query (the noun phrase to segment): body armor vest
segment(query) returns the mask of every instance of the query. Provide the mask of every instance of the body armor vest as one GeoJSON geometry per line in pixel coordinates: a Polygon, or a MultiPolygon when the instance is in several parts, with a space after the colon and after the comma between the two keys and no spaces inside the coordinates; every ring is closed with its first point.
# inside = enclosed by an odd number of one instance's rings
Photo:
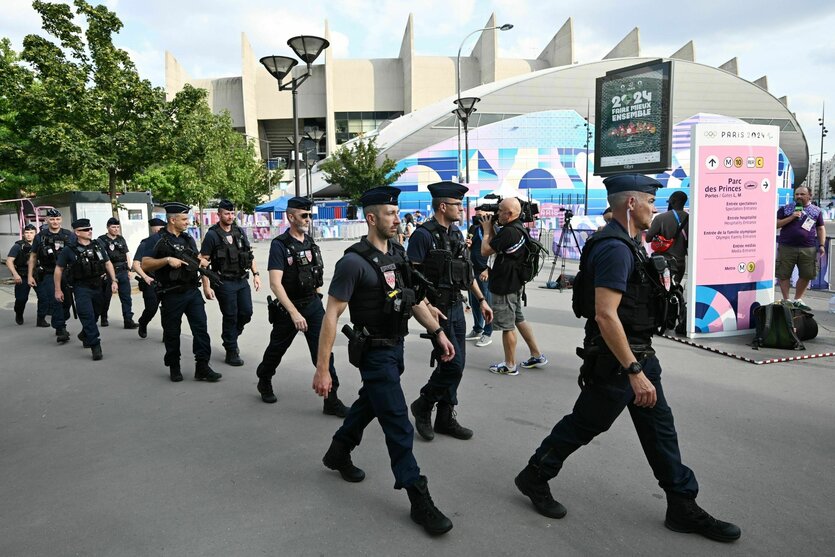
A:
{"type": "Polygon", "coordinates": [[[594,278],[588,269],[590,255],[594,245],[605,239],[614,238],[622,242],[629,247],[634,259],[633,271],[628,278],[626,288],[617,311],[630,345],[649,344],[658,324],[660,294],[659,290],[664,288],[654,281],[657,273],[643,247],[618,226],[609,225],[589,238],[583,248],[579,271],[575,280],[573,305],[576,313],[588,319],[586,327],[586,343],[603,343],[599,328],[594,320],[595,314],[594,278]]]}
{"type": "Polygon", "coordinates": [[[128,269],[128,263],[127,254],[129,250],[126,241],[123,236],[119,235],[115,238],[111,238],[106,234],[100,236],[98,239],[108,252],[108,254],[116,272],[123,271],[128,269]]]}
{"type": "Polygon", "coordinates": [[[14,266],[16,270],[21,277],[26,277],[28,274],[28,262],[31,251],[32,245],[21,239],[15,242],[16,245],[20,246],[20,250],[14,261],[14,266]]]}
{"type": "Polygon", "coordinates": [[[223,278],[238,279],[245,277],[251,267],[254,256],[244,234],[238,226],[233,223],[229,232],[224,231],[217,223],[208,229],[217,234],[221,241],[211,256],[210,267],[223,278]]]}
{"type": "Polygon", "coordinates": [[[323,285],[324,264],[320,249],[312,239],[305,233],[304,242],[300,242],[294,238],[287,231],[277,237],[274,241],[280,241],[285,248],[292,262],[285,267],[282,277],[282,285],[291,301],[308,297],[314,294],[315,290],[323,285]]]}
{"type": "Polygon", "coordinates": [[[56,233],[52,233],[47,229],[40,232],[40,245],[37,254],[37,261],[39,266],[47,273],[52,273],[55,267],[58,253],[69,244],[71,236],[70,232],[65,229],[61,229],[56,233]]]}
{"type": "Polygon", "coordinates": [[[359,327],[364,327],[374,336],[389,338],[403,337],[408,334],[408,321],[412,314],[412,308],[418,301],[411,286],[411,273],[403,247],[395,243],[390,244],[395,252],[391,255],[382,253],[373,247],[364,236],[361,241],[348,248],[345,253],[356,253],[368,261],[378,274],[379,286],[371,289],[359,289],[354,292],[349,303],[351,322],[359,327]]]}
{"type": "Polygon", "coordinates": [[[429,302],[438,307],[447,309],[453,304],[459,302],[463,299],[459,291],[469,289],[473,281],[474,276],[472,263],[466,253],[466,245],[461,234],[460,230],[450,231],[446,230],[433,218],[419,226],[430,233],[432,240],[432,248],[426,255],[420,266],[421,270],[436,288],[435,292],[428,292],[429,302]]]}
{"type": "Polygon", "coordinates": [[[69,246],[75,255],[75,259],[71,264],[69,270],[69,282],[75,285],[79,285],[88,286],[92,288],[98,288],[101,284],[101,279],[106,271],[106,261],[102,245],[95,241],[85,246],[77,243],[69,246]]]}
{"type": "MultiPolygon", "coordinates": [[[[160,238],[154,250],[154,258],[177,257],[177,250],[182,249],[197,259],[196,246],[193,239],[186,232],[178,238],[163,228],[160,232],[160,238]]],[[[155,271],[155,278],[164,288],[180,286],[186,287],[199,286],[200,282],[200,273],[196,270],[190,270],[184,265],[176,269],[167,265],[155,271]]]]}

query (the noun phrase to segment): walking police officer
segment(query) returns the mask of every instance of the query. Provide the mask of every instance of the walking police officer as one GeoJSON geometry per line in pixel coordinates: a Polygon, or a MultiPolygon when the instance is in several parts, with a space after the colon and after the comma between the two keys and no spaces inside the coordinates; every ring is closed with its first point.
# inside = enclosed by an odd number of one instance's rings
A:
{"type": "Polygon", "coordinates": [[[429,292],[428,301],[447,318],[441,320],[441,325],[455,349],[455,357],[447,362],[439,362],[417,399],[410,405],[418,434],[427,441],[432,441],[435,432],[464,440],[472,438],[473,431],[458,424],[454,409],[458,403],[457,393],[463,374],[466,357],[466,326],[461,290],[471,290],[478,302],[478,307],[472,310],[482,312],[488,324],[492,319],[492,311],[474,279],[472,263],[469,259],[463,235],[454,222],[461,220],[463,196],[467,193],[467,186],[449,181],[428,185],[432,200],[434,216],[417,227],[410,239],[407,253],[410,261],[427,277],[434,287],[429,292]],[[431,413],[437,402],[437,412],[433,432],[431,413]]]}
{"type": "Polygon", "coordinates": [[[36,234],[36,227],[32,224],[27,224],[24,228],[22,234],[22,239],[15,242],[12,246],[7,256],[6,264],[11,274],[15,284],[15,302],[14,306],[15,322],[19,325],[24,324],[23,314],[29,295],[31,288],[28,283],[28,264],[33,240],[36,234]]]}
{"type": "MultiPolygon", "coordinates": [[[[277,300],[270,302],[268,308],[272,330],[269,343],[256,372],[259,381],[257,387],[263,401],[274,404],[277,400],[271,381],[281,360],[299,331],[304,334],[313,364],[317,366],[317,353],[320,333],[325,312],[318,289],[323,285],[324,265],[320,249],[308,233],[311,220],[311,200],[301,197],[293,197],[287,203],[287,216],[290,226],[286,231],[272,240],[268,266],[270,287],[277,300]]],[[[337,396],[339,382],[334,365],[334,358],[332,352],[327,358],[332,387],[324,402],[323,409],[324,414],[346,417],[347,409],[337,396]]]]}
{"type": "Polygon", "coordinates": [[[325,467],[339,471],[343,479],[350,482],[362,482],[366,473],[353,465],[350,453],[360,443],[365,427],[376,417],[383,430],[397,489],[406,488],[411,504],[411,518],[431,534],[442,534],[452,529],[452,523],[434,504],[428,490],[427,478],[421,474],[412,450],[414,434],[399,377],[404,370],[403,338],[408,332],[408,319],[414,313],[418,320],[433,335],[437,356],[446,361],[455,356],[454,347],[426,305],[412,287],[410,269],[403,248],[391,239],[397,235],[399,223],[397,201],[400,189],[386,186],[365,191],[361,199],[369,234],[348,249],[336,266],[319,343],[317,364],[312,387],[321,396],[327,396],[333,386],[328,362],[335,339],[338,317],[350,306],[350,319],[354,325],[349,346],[349,361],[359,368],[363,385],[343,424],[337,431],[323,460],[325,467]]]}
{"type": "Polygon", "coordinates": [[[141,264],[142,258],[148,248],[149,239],[155,235],[166,225],[165,221],[158,218],[153,218],[149,220],[149,225],[151,234],[149,238],[143,239],[140,243],[133,258],[132,269],[136,274],[139,285],[139,289],[143,296],[144,309],[138,320],[138,333],[141,338],[147,338],[147,327],[149,322],[156,315],[159,305],[159,301],[156,293],[155,282],[153,273],[146,273],[142,268],[141,264]]]}
{"type": "MultiPolygon", "coordinates": [[[[107,250],[118,280],[118,289],[125,329],[134,329],[139,326],[133,321],[131,291],[131,278],[129,272],[129,259],[128,254],[129,250],[125,239],[121,234],[121,228],[119,219],[112,217],[107,222],[107,233],[99,236],[98,240],[107,250]]],[[[101,314],[101,324],[104,328],[109,325],[108,318],[108,312],[112,298],[109,278],[107,276],[104,287],[104,296],[101,314]]]]}
{"type": "Polygon", "coordinates": [[[28,285],[35,288],[38,300],[37,311],[37,327],[49,327],[45,319],[47,314],[51,315],[51,326],[55,329],[57,342],[62,344],[69,341],[69,334],[66,329],[66,323],[71,296],[65,293],[63,305],[56,300],[54,293],[53,275],[58,255],[62,249],[74,239],[74,235],[68,230],[61,228],[62,220],[62,214],[56,209],[52,208],[47,210],[47,227],[38,233],[34,238],[28,264],[28,285]]]}
{"type": "Polygon", "coordinates": [[[256,291],[260,290],[260,274],[257,270],[253,253],[245,232],[235,223],[235,207],[229,200],[222,200],[218,206],[219,222],[208,229],[201,247],[200,257],[210,263],[212,269],[222,277],[223,284],[213,289],[208,279],[202,278],[205,297],[211,300],[216,298],[222,315],[222,341],[226,352],[225,363],[234,366],[241,366],[245,363],[240,357],[237,339],[242,334],[244,327],[251,319],[253,310],[250,287],[248,281],[251,270],[256,291]]]}
{"type": "Polygon", "coordinates": [[[77,238],[63,249],[58,257],[54,274],[55,291],[54,296],[60,302],[64,302],[64,293],[60,285],[65,272],[67,283],[71,286],[78,317],[82,325],[82,332],[78,335],[85,348],[91,348],[92,360],[99,360],[103,357],[97,320],[102,309],[105,295],[112,296],[118,289],[118,279],[106,249],[102,243],[93,239],[92,228],[89,219],[81,218],[71,223],[77,238]],[[107,293],[102,292],[104,284],[109,284],[107,293]],[[105,276],[110,280],[106,283],[105,276]]]}
{"type": "Polygon", "coordinates": [[[667,499],[666,526],[673,531],[698,533],[714,540],[728,542],[738,539],[742,533],[737,526],[715,519],[697,505],[698,484],[692,471],[682,463],[672,412],[667,403],[661,383],[661,367],[650,341],[660,322],[656,302],[664,297],[664,288],[657,269],[649,259],[640,242],[640,233],[649,227],[654,212],[655,192],[661,183],[640,174],[625,174],[604,179],[614,217],[603,229],[592,236],[584,247],[574,290],[574,312],[586,318],[584,347],[577,351],[585,361],[581,367],[581,392],[571,412],[556,424],[515,480],[518,489],[530,498],[538,513],[551,518],[562,518],[567,510],[551,496],[548,481],[556,476],[569,455],[609,428],[624,409],[628,409],[648,462],[667,499]]]}
{"type": "Polygon", "coordinates": [[[223,376],[210,368],[211,347],[203,298],[200,291],[200,274],[195,267],[190,267],[182,258],[197,259],[196,241],[187,233],[189,206],[178,202],[163,204],[166,210],[167,226],[157,234],[149,238],[147,248],[142,259],[142,268],[145,273],[152,273],[159,285],[158,295],[161,302],[161,317],[165,349],[164,364],[169,368],[170,380],[175,383],[183,380],[180,364],[180,335],[183,314],[187,318],[193,337],[193,351],[195,359],[195,379],[211,382],[217,381],[223,376]]]}

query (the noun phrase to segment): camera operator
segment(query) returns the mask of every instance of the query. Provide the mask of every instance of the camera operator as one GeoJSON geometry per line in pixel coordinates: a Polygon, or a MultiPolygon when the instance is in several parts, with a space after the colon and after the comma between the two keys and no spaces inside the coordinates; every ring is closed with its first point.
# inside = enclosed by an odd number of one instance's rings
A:
{"type": "Polygon", "coordinates": [[[505,360],[501,362],[491,365],[489,371],[502,375],[518,375],[515,357],[515,351],[517,340],[515,329],[519,330],[530,351],[530,358],[520,365],[525,368],[541,368],[547,364],[548,360],[538,347],[531,327],[526,323],[522,310],[522,291],[524,284],[520,275],[520,268],[526,254],[525,246],[527,235],[520,219],[522,209],[520,201],[516,198],[509,198],[501,201],[497,212],[492,219],[482,220],[483,241],[481,247],[481,253],[485,256],[496,255],[494,264],[490,273],[489,288],[493,301],[492,305],[494,314],[493,324],[494,330],[501,330],[505,360]],[[500,227],[498,232],[494,232],[494,225],[497,220],[500,227]]]}
{"type": "MultiPolygon", "coordinates": [[[[475,278],[477,284],[488,304],[492,306],[492,298],[489,291],[489,277],[488,258],[482,255],[481,248],[484,236],[482,229],[482,221],[490,219],[490,214],[476,208],[476,212],[472,219],[472,224],[468,230],[469,250],[475,278]]],[[[473,330],[465,337],[467,341],[475,341],[475,347],[485,347],[492,343],[491,337],[493,328],[491,323],[486,323],[480,311],[473,311],[473,330]]],[[[469,303],[472,308],[477,308],[481,305],[475,294],[470,290],[469,295],[469,303]]]]}

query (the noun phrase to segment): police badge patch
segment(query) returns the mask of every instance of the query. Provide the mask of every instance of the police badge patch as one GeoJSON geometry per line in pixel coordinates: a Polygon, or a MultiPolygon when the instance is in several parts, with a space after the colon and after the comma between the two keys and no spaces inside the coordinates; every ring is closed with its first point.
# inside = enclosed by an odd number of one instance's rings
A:
{"type": "Polygon", "coordinates": [[[224,238],[226,238],[227,243],[232,244],[234,240],[234,239],[232,235],[228,235],[224,238]]]}
{"type": "Polygon", "coordinates": [[[395,273],[394,271],[386,271],[383,273],[386,282],[389,287],[389,288],[393,289],[394,288],[396,284],[396,280],[395,273]]]}
{"type": "Polygon", "coordinates": [[[312,253],[312,251],[310,250],[306,250],[302,253],[304,253],[305,260],[309,262],[313,260],[312,253]]]}
{"type": "Polygon", "coordinates": [[[293,258],[292,256],[288,256],[287,258],[287,262],[288,266],[292,266],[293,264],[293,258]]]}

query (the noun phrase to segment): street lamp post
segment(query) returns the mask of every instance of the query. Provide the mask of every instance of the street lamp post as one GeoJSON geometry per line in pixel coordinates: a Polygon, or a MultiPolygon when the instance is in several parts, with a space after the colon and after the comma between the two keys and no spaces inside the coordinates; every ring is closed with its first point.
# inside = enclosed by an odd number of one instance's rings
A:
{"type": "MultiPolygon", "coordinates": [[[[460,60],[463,47],[466,41],[473,35],[480,32],[497,29],[501,31],[506,31],[515,27],[511,24],[504,24],[500,26],[485,27],[475,30],[468,34],[462,41],[457,53],[456,62],[456,88],[457,92],[456,99],[456,105],[461,99],[461,71],[460,60]]],[[[457,163],[458,179],[460,183],[461,171],[461,125],[462,121],[459,119],[457,129],[458,150],[457,163]]]]}
{"type": "Polygon", "coordinates": [[[312,184],[312,177],[311,173],[313,168],[318,162],[318,146],[325,133],[317,128],[305,133],[307,139],[313,141],[313,157],[309,156],[309,153],[306,149],[305,156],[305,161],[307,169],[308,185],[308,198],[312,201],[313,199],[312,184]]]}
{"type": "Polygon", "coordinates": [[[470,117],[476,110],[475,105],[481,100],[476,97],[459,98],[454,102],[459,106],[453,112],[464,127],[465,151],[465,180],[464,184],[469,184],[469,159],[468,136],[468,122],[470,117]]]}
{"type": "Polygon", "coordinates": [[[298,63],[296,59],[284,56],[271,55],[261,58],[260,62],[273,77],[277,80],[279,91],[292,90],[292,107],[294,126],[294,166],[295,192],[296,196],[300,196],[300,180],[299,176],[300,170],[298,157],[299,147],[299,133],[297,99],[298,88],[311,74],[311,65],[324,49],[328,47],[329,43],[326,39],[314,36],[301,35],[289,39],[287,43],[295,53],[307,66],[306,72],[300,76],[292,77],[289,83],[282,83],[285,77],[289,75],[298,63]]]}
{"type": "Polygon", "coordinates": [[[825,125],[825,103],[822,107],[822,116],[818,119],[821,130],[820,160],[819,165],[819,186],[817,196],[818,206],[821,206],[821,191],[823,188],[823,172],[824,162],[823,158],[824,152],[824,139],[826,136],[828,131],[825,125]]]}

